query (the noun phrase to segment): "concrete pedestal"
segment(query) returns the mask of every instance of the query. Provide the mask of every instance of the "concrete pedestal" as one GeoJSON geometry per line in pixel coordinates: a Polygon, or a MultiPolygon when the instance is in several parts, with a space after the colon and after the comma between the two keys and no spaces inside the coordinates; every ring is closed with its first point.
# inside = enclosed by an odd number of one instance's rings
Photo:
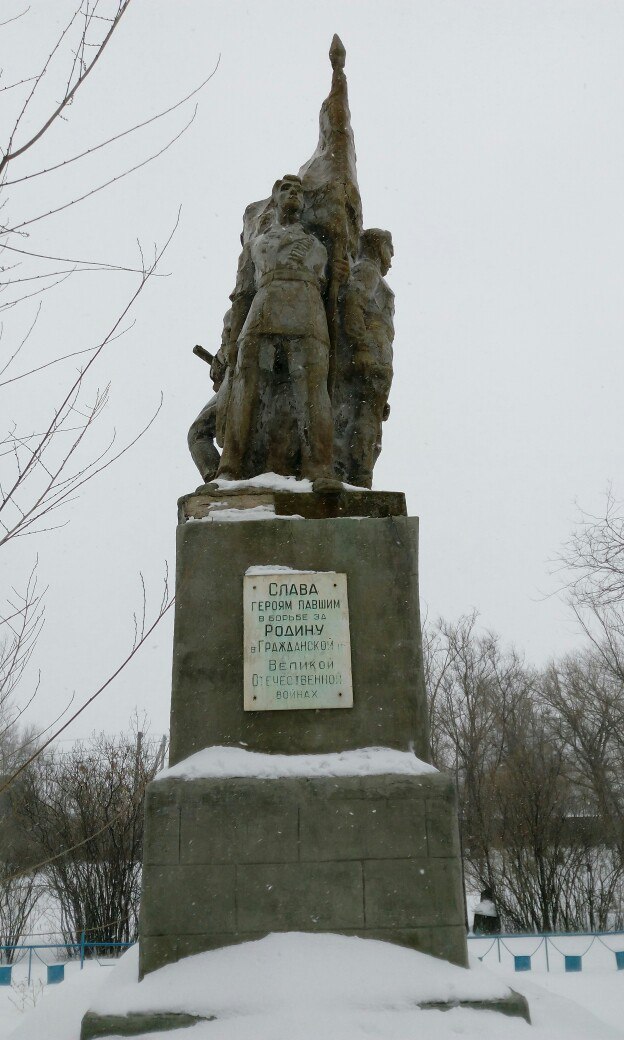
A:
{"type": "Polygon", "coordinates": [[[258,779],[238,778],[155,781],[150,786],[147,803],[141,919],[140,970],[142,975],[184,956],[281,931],[335,932],[392,941],[463,965],[467,964],[463,897],[454,791],[451,779],[437,772],[413,776],[389,775],[359,777],[258,779]]]}
{"type": "MultiPolygon", "coordinates": [[[[174,765],[203,749],[223,745],[274,755],[324,754],[378,746],[411,753],[428,762],[428,731],[420,632],[417,555],[418,520],[406,516],[403,495],[366,492],[323,496],[248,488],[228,494],[208,485],[181,500],[177,563],[170,763],[174,765]],[[353,696],[352,708],[245,711],[243,696],[243,584],[246,570],[255,567],[347,574],[353,696]],[[255,519],[232,523],[231,512],[252,510],[255,519]]],[[[389,941],[466,966],[467,962],[464,907],[454,787],[449,777],[434,771],[418,773],[260,777],[228,775],[195,777],[167,776],[153,782],[147,790],[139,976],[193,954],[262,937],[271,932],[330,932],[389,941]]],[[[82,1040],[113,1034],[128,1036],[151,1030],[169,1030],[198,1021],[190,1012],[87,1013],[83,1021],[82,1040]]],[[[511,992],[505,998],[465,1003],[528,1018],[526,1000],[511,992]]],[[[450,1007],[425,1001],[421,1007],[450,1007]]]]}
{"type": "MultiPolygon", "coordinates": [[[[209,485],[181,501],[178,531],[170,760],[173,765],[207,746],[228,745],[271,754],[329,753],[374,746],[414,752],[428,761],[428,727],[422,663],[418,589],[418,519],[406,517],[403,495],[368,492],[324,496],[247,488],[225,493],[209,485]],[[243,703],[243,579],[248,568],[259,566],[347,574],[353,707],[318,710],[245,711],[243,703]],[[260,506],[267,519],[237,521],[236,517],[260,506]]],[[[456,812],[451,781],[441,774],[265,780],[230,777],[222,780],[163,780],[151,785],[147,797],[140,964],[142,974],[186,955],[278,931],[299,930],[342,932],[391,940],[463,964],[467,961],[456,812]]]]}
{"type": "Polygon", "coordinates": [[[285,754],[323,753],[376,745],[415,752],[420,759],[428,760],[428,726],[422,664],[418,588],[418,520],[401,514],[405,507],[402,494],[353,493],[358,508],[376,513],[357,517],[344,514],[355,507],[349,492],[339,496],[265,493],[260,495],[200,493],[182,500],[181,519],[177,532],[176,609],[174,635],[170,762],[174,764],[207,746],[241,744],[250,750],[285,754]],[[243,579],[247,568],[260,564],[315,571],[334,571],[347,574],[354,701],[350,709],[246,712],[243,706],[243,579]],[[259,500],[263,508],[275,508],[275,518],[234,522],[212,520],[218,508],[245,512],[259,500]],[[318,518],[325,497],[324,512],[343,510],[341,515],[318,518]],[[295,511],[298,518],[278,515],[280,509],[295,511]]]}

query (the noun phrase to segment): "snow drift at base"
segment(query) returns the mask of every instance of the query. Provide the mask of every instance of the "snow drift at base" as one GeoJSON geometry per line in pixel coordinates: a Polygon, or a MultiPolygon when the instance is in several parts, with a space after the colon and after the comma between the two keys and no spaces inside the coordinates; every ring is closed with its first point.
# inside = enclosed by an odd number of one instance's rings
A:
{"type": "Polygon", "coordinates": [[[159,969],[138,982],[138,951],[136,947],[126,954],[111,974],[107,985],[92,1006],[92,1010],[102,1014],[124,1014],[151,1011],[184,1012],[218,1019],[272,1013],[294,1005],[314,1011],[322,1007],[327,1011],[342,1009],[370,1010],[381,1007],[397,1010],[411,1009],[424,1002],[452,1002],[503,999],[509,995],[509,986],[485,969],[464,969],[421,953],[381,941],[333,934],[288,932],[271,934],[262,939],[198,954],[159,969]]]}
{"type": "MultiPolygon", "coordinates": [[[[73,981],[84,985],[50,987],[47,995],[11,1035],[11,1040],[77,1040],[87,995],[92,1009],[104,1014],[122,1014],[132,1010],[152,1011],[186,1005],[201,1014],[210,1008],[219,1018],[173,1032],[141,1035],[134,1040],[155,1040],[156,1036],[178,1040],[416,1040],[547,1040],[622,1040],[623,1030],[594,1017],[592,1000],[584,1006],[546,992],[535,979],[511,978],[512,985],[526,993],[530,1003],[533,1026],[518,1018],[506,1018],[493,1012],[457,1007],[447,1011],[420,1010],[414,1003],[423,998],[460,999],[461,994],[505,994],[507,985],[478,962],[469,970],[382,942],[325,934],[282,933],[254,942],[191,957],[153,973],[137,983],[137,948],[128,952],[115,968],[79,972],[73,981]],[[101,989],[94,994],[95,971],[103,973],[101,989]]],[[[619,1020],[623,979],[616,971],[599,977],[601,1000],[610,1004],[610,1022],[619,1020]]],[[[560,985],[570,980],[562,975],[560,985]]]]}

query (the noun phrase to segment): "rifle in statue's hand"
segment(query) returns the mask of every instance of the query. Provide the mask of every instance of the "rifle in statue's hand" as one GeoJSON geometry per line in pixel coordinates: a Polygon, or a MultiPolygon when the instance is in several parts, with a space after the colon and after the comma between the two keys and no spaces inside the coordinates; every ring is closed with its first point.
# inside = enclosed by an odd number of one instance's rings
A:
{"type": "Polygon", "coordinates": [[[203,347],[198,344],[193,347],[193,353],[201,359],[210,365],[212,365],[215,356],[203,347]]]}

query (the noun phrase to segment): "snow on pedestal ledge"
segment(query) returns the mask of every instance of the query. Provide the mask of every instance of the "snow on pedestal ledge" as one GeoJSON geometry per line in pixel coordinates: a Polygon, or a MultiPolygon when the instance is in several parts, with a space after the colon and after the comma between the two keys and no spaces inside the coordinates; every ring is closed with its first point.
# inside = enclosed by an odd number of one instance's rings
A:
{"type": "Polygon", "coordinates": [[[392,774],[405,775],[418,775],[437,772],[434,766],[419,759],[413,753],[380,747],[372,747],[334,753],[320,754],[289,755],[254,752],[238,747],[213,746],[202,750],[158,774],[156,781],[178,778],[187,780],[208,778],[247,777],[262,779],[276,779],[292,777],[344,777],[392,774]]]}
{"type": "MultiPolygon", "coordinates": [[[[244,490],[248,488],[261,488],[274,491],[282,491],[300,493],[312,493],[314,484],[308,479],[282,475],[270,471],[251,478],[236,480],[229,480],[218,478],[210,482],[221,491],[231,491],[244,490]]],[[[343,490],[360,492],[371,490],[367,488],[346,483],[342,483],[343,490]]]]}
{"type": "Polygon", "coordinates": [[[191,524],[213,522],[244,522],[282,519],[287,520],[303,520],[303,515],[295,514],[284,516],[276,514],[274,506],[270,505],[259,505],[245,509],[241,508],[217,508],[201,518],[189,518],[186,522],[191,524]]]}
{"type": "Polygon", "coordinates": [[[284,476],[270,471],[251,478],[236,480],[228,480],[220,478],[215,479],[211,483],[222,491],[230,491],[243,490],[249,488],[261,488],[276,491],[285,491],[303,493],[311,493],[313,489],[312,481],[305,479],[299,479],[294,476],[284,476]]]}

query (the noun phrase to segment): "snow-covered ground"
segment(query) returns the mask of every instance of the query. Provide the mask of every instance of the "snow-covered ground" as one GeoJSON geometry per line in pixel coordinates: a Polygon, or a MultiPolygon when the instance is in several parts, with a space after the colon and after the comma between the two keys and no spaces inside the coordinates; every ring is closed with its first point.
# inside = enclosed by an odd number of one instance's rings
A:
{"type": "MultiPolygon", "coordinates": [[[[624,971],[588,969],[581,974],[516,974],[503,964],[493,963],[491,971],[476,961],[470,985],[444,964],[388,945],[336,936],[300,936],[289,934],[189,959],[182,965],[170,966],[141,983],[152,1006],[171,1002],[175,993],[179,1002],[188,1001],[187,989],[194,993],[197,1010],[211,1005],[220,1017],[168,1035],[183,1040],[315,1040],[428,1040],[500,1040],[613,1040],[624,1037],[624,971]],[[413,1004],[426,991],[461,996],[461,988],[474,986],[495,994],[503,982],[524,993],[529,1001],[533,1024],[480,1011],[457,1008],[447,1012],[417,1009],[413,1004]]],[[[78,1040],[81,1017],[88,1007],[131,1007],[135,1001],[132,979],[136,955],[131,950],[116,968],[88,963],[82,973],[76,963],[68,965],[65,982],[39,991],[35,1005],[19,1010],[20,992],[0,988],[0,1040],[78,1040]]],[[[25,977],[25,964],[13,970],[18,982],[25,977]]]]}
{"type": "Polygon", "coordinates": [[[86,963],[82,972],[78,962],[72,962],[65,967],[65,981],[55,985],[45,985],[45,966],[38,964],[33,966],[31,986],[26,985],[27,971],[26,963],[22,962],[13,968],[13,987],[0,987],[0,1040],[14,1036],[30,1040],[78,1040],[82,1017],[98,990],[110,975],[112,968],[111,964],[86,963]]]}

